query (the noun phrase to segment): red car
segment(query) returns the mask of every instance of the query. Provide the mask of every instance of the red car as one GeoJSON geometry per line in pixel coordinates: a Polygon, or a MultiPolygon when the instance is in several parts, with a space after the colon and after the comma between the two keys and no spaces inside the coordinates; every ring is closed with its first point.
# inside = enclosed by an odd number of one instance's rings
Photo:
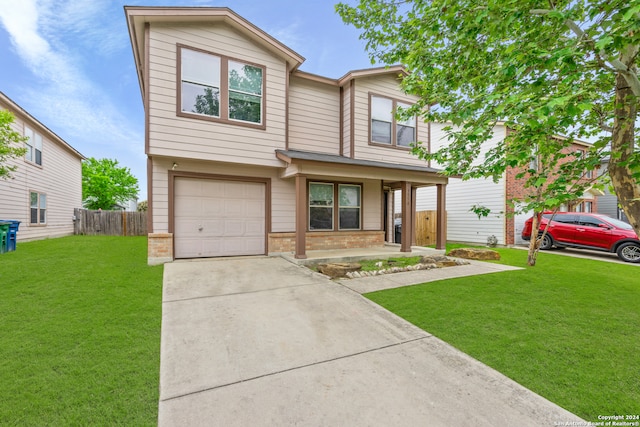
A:
{"type": "MultiPolygon", "coordinates": [[[[545,250],[555,247],[561,248],[566,247],[597,250],[616,253],[620,259],[626,262],[640,263],[640,240],[631,225],[605,215],[589,213],[563,212],[558,212],[554,215],[550,212],[544,212],[541,217],[539,229],[540,236],[550,220],[550,225],[544,238],[540,244],[540,249],[545,250]]],[[[525,222],[521,237],[525,240],[531,240],[532,217],[525,222]]]]}

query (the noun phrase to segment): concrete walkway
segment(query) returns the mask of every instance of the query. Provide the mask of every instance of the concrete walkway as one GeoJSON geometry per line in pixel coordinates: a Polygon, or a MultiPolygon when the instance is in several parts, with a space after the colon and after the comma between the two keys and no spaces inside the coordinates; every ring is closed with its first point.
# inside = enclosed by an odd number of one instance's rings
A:
{"type": "MultiPolygon", "coordinates": [[[[548,426],[580,419],[434,337],[367,300],[349,288],[281,258],[253,257],[170,263],[164,266],[159,418],[160,426],[454,426],[548,426]]],[[[426,281],[432,270],[394,274],[407,277],[406,281],[426,281]]],[[[367,279],[356,279],[352,287],[362,290],[367,279]]],[[[452,274],[461,267],[449,267],[437,273],[448,271],[452,274]]],[[[473,268],[481,273],[481,265],[473,268]]]]}

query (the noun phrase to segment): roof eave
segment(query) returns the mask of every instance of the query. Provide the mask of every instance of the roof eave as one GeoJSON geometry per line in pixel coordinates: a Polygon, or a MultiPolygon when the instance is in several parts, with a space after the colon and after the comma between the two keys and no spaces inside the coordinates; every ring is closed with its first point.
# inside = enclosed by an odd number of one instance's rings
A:
{"type": "MultiPolygon", "coordinates": [[[[227,7],[156,7],[134,6],[124,6],[125,14],[131,42],[134,51],[134,55],[139,81],[143,82],[144,46],[144,27],[146,23],[157,22],[213,22],[217,21],[226,23],[242,31],[252,39],[264,45],[275,54],[285,59],[291,65],[291,69],[295,70],[304,62],[305,58],[259,28],[243,18],[227,7]]],[[[140,88],[145,87],[142,83],[140,88]]]]}

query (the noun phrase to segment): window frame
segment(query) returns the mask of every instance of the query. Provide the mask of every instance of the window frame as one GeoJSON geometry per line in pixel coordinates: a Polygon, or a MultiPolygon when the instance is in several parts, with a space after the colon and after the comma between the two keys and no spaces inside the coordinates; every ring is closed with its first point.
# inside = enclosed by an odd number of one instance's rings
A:
{"type": "Polygon", "coordinates": [[[29,226],[47,226],[48,201],[48,197],[46,193],[42,193],[38,191],[33,190],[29,190],[29,226]],[[36,194],[37,200],[35,208],[32,202],[32,195],[36,194]],[[36,209],[36,222],[32,222],[33,209],[36,209]],[[42,206],[44,203],[44,209],[42,206]]]}
{"type": "Polygon", "coordinates": [[[176,48],[176,114],[180,117],[195,119],[265,130],[267,122],[266,115],[266,104],[267,100],[266,85],[266,66],[238,58],[228,56],[191,46],[177,43],[176,48]],[[182,50],[188,50],[213,56],[219,59],[220,63],[219,112],[220,117],[186,111],[182,110],[182,85],[183,81],[182,77],[183,71],[182,50]],[[231,118],[230,115],[230,92],[239,92],[236,90],[230,90],[229,77],[229,62],[233,62],[257,68],[261,70],[262,75],[260,99],[260,123],[231,118]]]}
{"type": "Polygon", "coordinates": [[[334,183],[322,182],[318,182],[314,181],[309,183],[307,187],[307,206],[308,212],[307,227],[308,231],[333,231],[335,224],[335,187],[334,183]],[[312,228],[311,223],[311,212],[312,208],[331,208],[331,213],[330,217],[331,219],[331,228],[312,228]],[[331,186],[332,191],[331,192],[332,197],[330,205],[311,205],[311,189],[313,185],[325,186],[331,186]]]}
{"type": "Polygon", "coordinates": [[[24,123],[23,135],[27,138],[25,141],[25,148],[27,148],[24,159],[28,162],[32,164],[37,166],[42,167],[42,157],[44,141],[43,136],[30,126],[24,123]],[[38,153],[39,155],[39,163],[38,160],[38,153]]]}
{"type": "Polygon", "coordinates": [[[402,145],[398,143],[398,130],[399,126],[403,126],[413,128],[414,138],[413,142],[418,141],[418,116],[413,116],[413,126],[407,125],[407,121],[399,121],[396,117],[399,104],[401,108],[404,108],[412,106],[412,102],[405,100],[397,99],[389,96],[383,95],[377,93],[369,92],[369,99],[368,122],[369,131],[368,138],[368,144],[374,146],[384,147],[410,151],[411,147],[408,145],[402,145]],[[392,106],[391,119],[391,128],[390,143],[381,142],[373,140],[373,106],[374,98],[377,98],[391,101],[392,106]]]}
{"type": "MultiPolygon", "coordinates": [[[[363,204],[363,183],[324,181],[314,180],[307,183],[307,232],[314,232],[341,231],[363,231],[363,226],[362,222],[363,218],[362,212],[363,204]],[[311,206],[311,186],[316,184],[321,185],[332,186],[332,202],[331,206],[332,212],[331,218],[332,228],[322,229],[311,229],[311,208],[315,206],[311,206]],[[359,228],[342,228],[340,222],[340,211],[341,207],[339,198],[341,185],[343,187],[359,187],[359,207],[341,206],[345,209],[358,209],[358,216],[359,228]]],[[[321,207],[320,204],[314,207],[321,207]]]]}
{"type": "MultiPolygon", "coordinates": [[[[593,170],[591,170],[585,169],[583,178],[586,179],[593,179],[593,170]]],[[[576,148],[577,157],[582,158],[586,155],[586,150],[584,149],[578,148],[577,150],[576,148]]]]}
{"type": "Polygon", "coordinates": [[[338,231],[347,231],[362,230],[362,185],[355,184],[351,184],[339,183],[337,186],[337,209],[338,231]],[[358,194],[359,204],[356,206],[345,206],[341,205],[340,198],[341,188],[346,187],[358,188],[358,194]],[[358,228],[346,228],[342,226],[340,219],[340,214],[342,209],[346,209],[353,210],[357,209],[358,213],[358,228]]]}

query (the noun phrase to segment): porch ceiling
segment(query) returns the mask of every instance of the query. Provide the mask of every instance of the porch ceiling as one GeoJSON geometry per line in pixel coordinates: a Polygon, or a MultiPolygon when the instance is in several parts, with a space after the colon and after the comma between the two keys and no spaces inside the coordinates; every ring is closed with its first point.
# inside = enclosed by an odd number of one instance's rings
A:
{"type": "Polygon", "coordinates": [[[281,176],[285,178],[295,177],[296,175],[317,176],[336,178],[379,179],[391,187],[399,186],[400,181],[410,182],[415,186],[425,186],[448,183],[448,178],[436,169],[428,167],[387,163],[383,162],[348,158],[343,156],[292,150],[276,150],[276,157],[286,163],[286,167],[281,176]]]}

